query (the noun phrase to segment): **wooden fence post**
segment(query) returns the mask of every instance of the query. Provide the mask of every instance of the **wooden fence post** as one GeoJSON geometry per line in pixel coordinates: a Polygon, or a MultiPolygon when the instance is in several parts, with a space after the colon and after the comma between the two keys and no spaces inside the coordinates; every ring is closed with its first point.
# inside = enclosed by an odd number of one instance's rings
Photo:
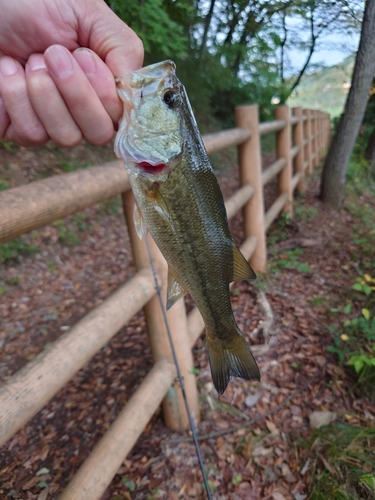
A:
{"type": "MultiPolygon", "coordinates": [[[[198,396],[195,378],[193,371],[193,359],[190,347],[186,313],[184,300],[180,299],[167,313],[167,317],[185,387],[190,409],[198,422],[200,417],[198,396]]],[[[155,362],[166,358],[169,362],[174,363],[163,315],[157,294],[144,307],[150,344],[155,362]]],[[[164,420],[167,427],[174,429],[185,429],[189,427],[189,421],[185,408],[181,390],[177,380],[169,390],[162,404],[164,420]]],[[[150,266],[149,259],[144,239],[140,240],[136,233],[133,221],[134,198],[132,192],[128,191],[122,195],[124,212],[133,250],[133,254],[137,269],[150,266]]],[[[166,297],[167,273],[167,263],[151,237],[147,235],[150,248],[155,268],[157,272],[164,305],[166,297]]]]}
{"type": "Polygon", "coordinates": [[[303,128],[304,128],[302,107],[293,107],[293,115],[299,118],[299,122],[294,126],[293,133],[293,141],[294,145],[299,145],[300,149],[294,159],[295,171],[294,173],[301,172],[301,176],[297,186],[299,192],[305,192],[306,189],[305,184],[305,179],[304,156],[304,139],[303,128]]]}
{"type": "Polygon", "coordinates": [[[312,143],[311,138],[312,134],[311,119],[311,110],[309,109],[304,109],[303,112],[306,115],[307,119],[305,123],[304,136],[304,138],[308,140],[307,141],[305,148],[305,156],[308,163],[307,166],[307,170],[308,174],[312,174],[312,143]]]}
{"type": "Polygon", "coordinates": [[[313,123],[312,121],[313,129],[313,137],[314,135],[313,144],[313,167],[316,167],[318,164],[318,155],[319,157],[318,148],[318,137],[317,116],[317,110],[313,109],[315,110],[312,110],[313,118],[313,123]]]}
{"type": "Polygon", "coordinates": [[[322,113],[319,109],[318,112],[318,127],[319,147],[319,158],[318,156],[319,161],[318,163],[319,165],[323,156],[323,128],[322,113]]]}
{"type": "Polygon", "coordinates": [[[279,176],[279,193],[285,193],[288,195],[288,199],[281,211],[288,214],[291,216],[293,215],[293,194],[291,181],[292,177],[291,141],[290,111],[289,106],[280,106],[275,108],[275,119],[285,121],[285,127],[276,133],[276,155],[277,159],[284,158],[286,159],[286,165],[280,173],[279,176]]]}
{"type": "Polygon", "coordinates": [[[266,262],[267,256],[266,249],[263,193],[261,159],[261,150],[259,128],[259,113],[257,104],[256,105],[240,106],[235,109],[236,123],[236,127],[244,127],[251,130],[251,137],[245,142],[238,146],[238,156],[241,186],[248,184],[252,186],[255,190],[254,194],[248,203],[243,207],[244,231],[244,237],[255,236],[257,239],[257,245],[250,259],[250,264],[255,272],[265,272],[266,262]]]}
{"type": "Polygon", "coordinates": [[[320,137],[319,118],[319,110],[315,110],[315,124],[316,144],[316,166],[319,165],[320,159],[320,137]]]}

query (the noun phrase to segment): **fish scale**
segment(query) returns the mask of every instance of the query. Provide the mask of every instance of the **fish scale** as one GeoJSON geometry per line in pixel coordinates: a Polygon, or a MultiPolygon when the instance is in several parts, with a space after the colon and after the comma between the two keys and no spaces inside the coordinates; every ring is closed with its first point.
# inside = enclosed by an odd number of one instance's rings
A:
{"type": "Polygon", "coordinates": [[[249,380],[259,380],[259,370],[248,346],[234,319],[230,301],[229,282],[239,279],[250,279],[256,277],[249,265],[235,245],[230,234],[223,197],[211,166],[200,135],[184,88],[176,77],[174,63],[167,61],[135,71],[130,80],[122,79],[119,83],[119,95],[125,101],[124,114],[115,143],[116,154],[124,159],[137,205],[137,224],[141,227],[138,219],[142,219],[169,265],[167,308],[169,308],[188,291],[202,314],[206,329],[211,370],[214,384],[219,394],[223,393],[230,379],[237,375],[249,380]]]}

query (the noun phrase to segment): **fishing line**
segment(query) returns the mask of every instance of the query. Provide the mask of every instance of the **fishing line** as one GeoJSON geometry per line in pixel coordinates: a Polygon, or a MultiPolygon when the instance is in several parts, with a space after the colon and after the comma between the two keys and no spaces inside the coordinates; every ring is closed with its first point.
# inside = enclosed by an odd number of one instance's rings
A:
{"type": "Polygon", "coordinates": [[[144,234],[149,259],[152,271],[159,302],[161,308],[166,329],[174,361],[176,367],[177,375],[181,389],[186,410],[188,417],[191,430],[202,475],[208,499],[212,500],[212,496],[208,481],[207,475],[198,439],[194,420],[189,407],[188,400],[186,395],[183,377],[182,377],[170,329],[166,312],[162,299],[161,292],[148,241],[148,234],[144,234]]]}

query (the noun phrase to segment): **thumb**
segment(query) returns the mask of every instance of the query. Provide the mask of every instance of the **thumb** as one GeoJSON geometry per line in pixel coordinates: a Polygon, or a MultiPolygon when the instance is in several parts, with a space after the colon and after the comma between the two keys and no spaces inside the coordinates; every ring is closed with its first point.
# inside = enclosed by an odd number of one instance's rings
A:
{"type": "Polygon", "coordinates": [[[85,0],[81,19],[80,26],[83,32],[78,34],[80,38],[84,38],[86,43],[84,45],[96,52],[105,62],[115,77],[120,77],[131,71],[139,69],[142,66],[144,54],[143,43],[132,29],[131,29],[111,10],[103,0],[85,0]]]}

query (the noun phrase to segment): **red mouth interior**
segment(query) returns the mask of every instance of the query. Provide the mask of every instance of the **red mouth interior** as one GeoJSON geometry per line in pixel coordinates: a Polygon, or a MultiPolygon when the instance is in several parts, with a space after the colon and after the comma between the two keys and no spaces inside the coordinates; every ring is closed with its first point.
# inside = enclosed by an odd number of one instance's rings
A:
{"type": "Polygon", "coordinates": [[[142,162],[137,164],[137,165],[140,169],[146,173],[151,174],[157,174],[162,172],[167,166],[168,165],[164,164],[152,165],[147,162],[142,162]]]}

